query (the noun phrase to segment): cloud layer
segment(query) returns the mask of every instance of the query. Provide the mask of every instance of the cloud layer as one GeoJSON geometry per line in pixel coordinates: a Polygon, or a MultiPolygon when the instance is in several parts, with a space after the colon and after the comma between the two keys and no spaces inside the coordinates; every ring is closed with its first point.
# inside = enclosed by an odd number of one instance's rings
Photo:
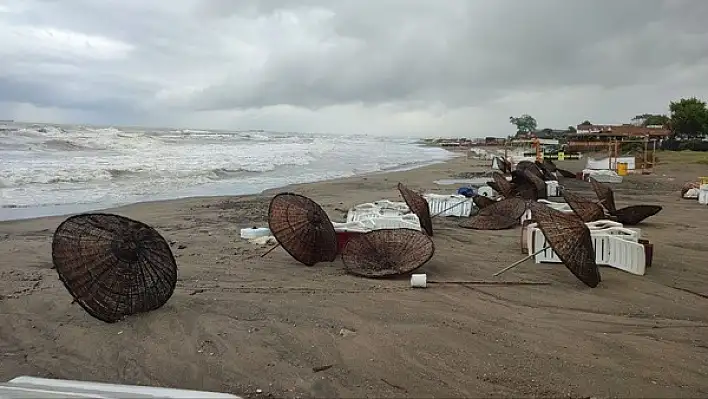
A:
{"type": "Polygon", "coordinates": [[[536,117],[541,127],[563,127],[588,119],[602,123],[624,122],[643,112],[665,112],[669,101],[684,96],[708,97],[708,26],[702,17],[708,14],[708,2],[685,0],[562,1],[474,0],[359,0],[175,0],[168,2],[128,0],[5,0],[0,9],[0,118],[86,123],[406,135],[507,135],[512,129],[507,117],[527,112],[536,117]]]}

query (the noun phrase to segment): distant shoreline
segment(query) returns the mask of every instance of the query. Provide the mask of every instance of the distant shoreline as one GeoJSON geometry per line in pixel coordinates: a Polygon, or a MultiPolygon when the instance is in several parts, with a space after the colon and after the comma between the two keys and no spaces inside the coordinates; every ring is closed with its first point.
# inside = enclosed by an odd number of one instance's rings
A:
{"type": "MultiPolygon", "coordinates": [[[[0,223],[35,219],[48,217],[65,216],[78,213],[101,211],[135,205],[202,198],[255,196],[292,186],[294,184],[283,184],[258,190],[229,193],[222,189],[218,189],[209,194],[203,195],[170,195],[127,202],[79,204],[61,204],[49,206],[17,207],[0,207],[0,223]]],[[[449,151],[451,155],[449,159],[425,161],[412,165],[408,165],[390,168],[383,170],[359,173],[353,175],[294,183],[298,185],[333,182],[345,179],[362,178],[384,174],[408,171],[448,162],[463,155],[457,152],[449,151]]]]}

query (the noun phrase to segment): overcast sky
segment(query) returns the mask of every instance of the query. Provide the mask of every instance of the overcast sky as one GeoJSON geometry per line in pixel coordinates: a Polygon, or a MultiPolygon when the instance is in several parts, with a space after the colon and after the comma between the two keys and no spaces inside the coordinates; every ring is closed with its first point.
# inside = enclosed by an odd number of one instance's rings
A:
{"type": "Polygon", "coordinates": [[[0,118],[32,121],[212,128],[434,136],[463,135],[471,136],[508,135],[514,130],[508,119],[526,112],[537,118],[540,127],[564,128],[587,119],[599,123],[622,123],[641,113],[667,112],[668,101],[688,96],[708,97],[708,0],[217,0],[0,0],[0,118]]]}

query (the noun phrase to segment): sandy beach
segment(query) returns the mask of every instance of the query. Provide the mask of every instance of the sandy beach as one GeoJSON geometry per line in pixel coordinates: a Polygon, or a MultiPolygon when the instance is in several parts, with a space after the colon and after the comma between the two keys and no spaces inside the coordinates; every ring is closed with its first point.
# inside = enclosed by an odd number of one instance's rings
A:
{"type": "MultiPolygon", "coordinates": [[[[180,268],[175,296],[161,309],[109,325],[95,319],[74,303],[51,266],[51,239],[63,216],[0,223],[0,381],[24,375],[229,392],[248,397],[699,397],[708,397],[708,242],[708,207],[678,197],[681,185],[708,173],[706,164],[661,163],[652,176],[629,176],[614,190],[618,206],[642,203],[664,205],[663,211],[638,226],[654,246],[653,265],[644,277],[602,267],[602,283],[594,290],[583,285],[563,265],[526,263],[499,278],[510,281],[527,280],[552,282],[547,286],[511,286],[437,285],[424,290],[411,289],[407,280],[371,280],[345,275],[340,261],[305,267],[279,248],[261,259],[265,247],[250,244],[239,237],[241,227],[267,226],[266,213],[273,192],[294,191],[318,201],[334,221],[343,221],[350,205],[382,199],[401,200],[395,186],[400,181],[419,191],[452,193],[458,186],[438,186],[434,181],[486,169],[487,162],[462,157],[420,169],[293,186],[256,196],[199,198],[137,204],[110,211],[152,224],[171,244],[180,268]]],[[[458,228],[455,218],[434,218],[436,254],[421,270],[434,280],[491,280],[494,272],[522,257],[519,245],[520,227],[503,231],[475,231],[458,228]]],[[[578,181],[571,186],[592,197],[591,187],[578,181]]],[[[580,170],[580,162],[558,162],[564,169],[580,170]]]]}

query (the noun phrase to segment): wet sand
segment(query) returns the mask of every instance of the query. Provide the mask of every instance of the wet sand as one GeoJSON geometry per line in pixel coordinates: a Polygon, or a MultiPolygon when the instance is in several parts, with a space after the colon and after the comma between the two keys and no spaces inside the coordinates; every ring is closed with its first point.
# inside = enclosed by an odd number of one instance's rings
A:
{"type": "MultiPolygon", "coordinates": [[[[499,279],[549,281],[549,286],[512,286],[436,285],[424,290],[409,288],[408,280],[368,280],[344,274],[340,260],[308,267],[298,263],[280,248],[261,258],[265,248],[240,239],[239,228],[265,225],[270,194],[228,198],[203,198],[136,204],[111,211],[154,225],[171,243],[179,265],[179,279],[175,294],[162,309],[109,325],[93,318],[75,304],[51,267],[51,241],[53,232],[65,216],[0,223],[0,373],[0,381],[24,375],[228,392],[253,397],[708,397],[708,207],[678,197],[681,184],[708,173],[706,165],[672,162],[659,166],[653,176],[629,176],[614,188],[618,206],[642,203],[663,204],[664,210],[638,227],[654,245],[654,262],[644,277],[602,267],[602,283],[594,290],[583,285],[562,265],[527,262],[499,279]]],[[[519,245],[520,228],[503,231],[475,231],[458,228],[455,218],[434,219],[436,254],[421,270],[434,280],[493,280],[492,273],[522,257],[519,245]]],[[[454,192],[458,186],[438,186],[432,182],[485,169],[478,160],[460,158],[421,169],[294,186],[287,189],[310,197],[323,206],[333,220],[342,222],[350,205],[382,199],[401,200],[395,186],[400,180],[413,189],[432,192],[454,192]]],[[[589,185],[575,180],[567,184],[592,197],[589,185]]],[[[558,164],[574,171],[580,169],[578,161],[558,164]]]]}

